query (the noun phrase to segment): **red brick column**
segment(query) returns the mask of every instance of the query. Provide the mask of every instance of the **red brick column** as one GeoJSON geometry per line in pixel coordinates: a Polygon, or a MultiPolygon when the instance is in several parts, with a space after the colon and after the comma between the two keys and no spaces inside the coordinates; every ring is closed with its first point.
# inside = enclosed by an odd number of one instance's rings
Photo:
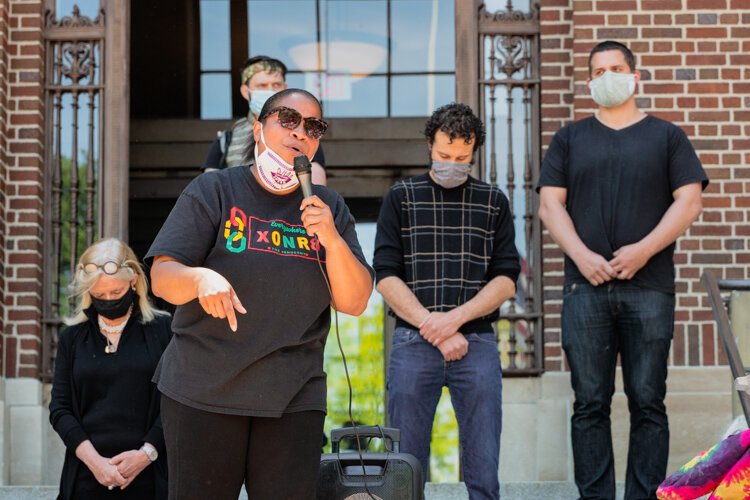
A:
{"type": "MultiPolygon", "coordinates": [[[[750,0],[546,0],[542,2],[543,36],[543,87],[543,145],[548,144],[552,134],[564,121],[562,110],[565,106],[564,77],[557,74],[569,67],[567,60],[558,59],[562,51],[553,46],[571,44],[574,69],[569,85],[574,89],[571,111],[575,120],[587,116],[595,109],[585,86],[588,52],[599,41],[614,39],[627,44],[634,52],[643,80],[638,91],[638,103],[644,111],[671,121],[683,128],[695,147],[712,182],[704,194],[704,211],[699,221],[679,240],[675,260],[677,267],[677,313],[671,365],[707,366],[725,363],[714,328],[709,306],[699,279],[704,270],[712,270],[722,278],[748,278],[750,266],[749,236],[750,232],[750,143],[750,82],[750,0]],[[558,15],[571,9],[571,22],[558,15]]],[[[565,369],[559,341],[559,312],[561,304],[561,253],[547,235],[545,240],[546,332],[547,369],[565,369]]]]}
{"type": "Polygon", "coordinates": [[[7,377],[34,377],[38,375],[41,356],[43,183],[43,139],[44,133],[43,92],[44,44],[42,34],[43,4],[42,0],[0,0],[0,43],[4,43],[4,61],[0,62],[0,107],[4,116],[0,122],[0,149],[6,169],[0,176],[4,183],[0,192],[5,219],[1,253],[3,265],[0,288],[4,291],[2,316],[3,356],[2,374],[7,377]],[[2,19],[7,19],[7,38],[3,38],[2,19]]]}
{"type": "MultiPolygon", "coordinates": [[[[6,206],[7,160],[8,162],[6,133],[7,121],[7,85],[8,63],[7,53],[9,44],[8,35],[8,0],[0,0],[0,337],[5,330],[4,326],[5,322],[5,262],[6,206]]],[[[3,368],[4,349],[1,341],[0,343],[0,373],[4,373],[3,368]]]]}
{"type": "MultiPolygon", "coordinates": [[[[574,113],[573,49],[574,45],[573,0],[541,0],[541,31],[542,121],[541,125],[542,137],[542,144],[545,149],[558,129],[573,119],[574,113]]],[[[564,276],[563,271],[563,254],[545,230],[543,237],[543,260],[545,347],[545,369],[555,371],[563,370],[564,358],[561,346],[560,327],[561,293],[564,276]]]]}

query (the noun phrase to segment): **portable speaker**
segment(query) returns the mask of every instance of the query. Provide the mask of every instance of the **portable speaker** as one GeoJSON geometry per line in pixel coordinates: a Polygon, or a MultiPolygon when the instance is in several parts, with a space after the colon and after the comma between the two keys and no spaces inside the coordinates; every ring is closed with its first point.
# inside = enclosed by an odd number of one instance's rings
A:
{"type": "Polygon", "coordinates": [[[423,500],[423,489],[421,465],[414,456],[399,452],[400,431],[398,429],[366,426],[358,426],[356,435],[353,428],[334,429],[331,433],[332,453],[322,455],[321,459],[317,493],[318,500],[408,500],[423,500]],[[362,452],[362,461],[357,451],[340,452],[340,443],[343,438],[356,439],[357,434],[362,438],[382,438],[385,443],[386,452],[362,452]]]}

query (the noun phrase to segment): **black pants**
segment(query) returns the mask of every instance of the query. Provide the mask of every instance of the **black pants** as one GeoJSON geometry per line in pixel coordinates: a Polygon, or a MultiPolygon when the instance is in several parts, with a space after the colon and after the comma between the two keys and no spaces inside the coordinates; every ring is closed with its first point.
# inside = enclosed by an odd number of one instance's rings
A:
{"type": "Polygon", "coordinates": [[[299,500],[315,499],[323,434],[324,412],[312,411],[285,414],[279,418],[250,417],[207,412],[189,407],[162,395],[161,414],[168,456],[169,498],[176,500],[236,500],[244,481],[250,500],[280,499],[299,500]]]}

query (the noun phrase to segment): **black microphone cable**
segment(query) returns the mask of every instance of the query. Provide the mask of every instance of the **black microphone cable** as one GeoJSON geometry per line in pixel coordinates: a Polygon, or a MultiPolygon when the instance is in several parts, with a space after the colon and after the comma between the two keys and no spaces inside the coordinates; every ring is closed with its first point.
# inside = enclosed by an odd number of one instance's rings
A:
{"type": "Polygon", "coordinates": [[[340,337],[338,322],[338,311],[327,274],[323,268],[320,258],[318,249],[319,245],[316,245],[316,258],[320,270],[325,282],[331,298],[331,303],[334,309],[334,322],[337,342],[342,358],[348,389],[348,415],[354,432],[357,445],[357,450],[360,463],[363,473],[363,483],[365,491],[372,500],[381,500],[370,492],[367,482],[367,471],[364,461],[360,438],[357,428],[357,424],[353,417],[352,411],[353,391],[347,363],[340,337]]]}
{"type": "MultiPolygon", "coordinates": [[[[361,442],[356,422],[353,417],[352,411],[353,391],[348,366],[340,337],[338,322],[338,309],[334,299],[330,283],[321,261],[319,254],[319,245],[315,245],[315,249],[318,265],[325,282],[331,298],[331,304],[334,310],[334,320],[337,343],[341,354],[348,388],[348,414],[355,436],[359,461],[362,468],[364,489],[372,500],[378,500],[378,498],[371,493],[367,484],[367,471],[362,453],[361,442]]],[[[294,158],[294,169],[299,181],[304,197],[312,196],[311,169],[311,165],[309,159],[304,155],[299,155],[294,158]]]]}

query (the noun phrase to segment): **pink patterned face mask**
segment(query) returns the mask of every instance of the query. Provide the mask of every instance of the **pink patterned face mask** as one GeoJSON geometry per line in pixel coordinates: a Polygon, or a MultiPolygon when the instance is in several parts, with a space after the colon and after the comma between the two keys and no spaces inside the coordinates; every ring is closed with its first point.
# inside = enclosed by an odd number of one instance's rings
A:
{"type": "Polygon", "coordinates": [[[285,191],[295,187],[299,184],[298,178],[295,174],[294,167],[288,163],[279,155],[272,150],[266,143],[264,137],[263,129],[261,124],[260,139],[265,148],[262,153],[258,154],[258,144],[255,145],[255,153],[256,165],[258,176],[265,187],[272,191],[285,191]]]}

